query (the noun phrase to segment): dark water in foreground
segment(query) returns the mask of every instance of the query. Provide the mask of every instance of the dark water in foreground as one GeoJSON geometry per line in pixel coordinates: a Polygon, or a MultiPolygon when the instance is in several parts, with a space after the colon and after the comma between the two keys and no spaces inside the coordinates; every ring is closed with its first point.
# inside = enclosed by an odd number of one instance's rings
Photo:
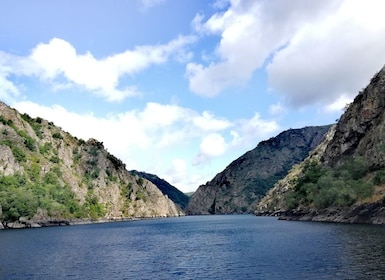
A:
{"type": "Polygon", "coordinates": [[[385,226],[350,225],[279,221],[269,217],[256,217],[249,215],[237,215],[233,216],[197,216],[174,218],[50,228],[0,231],[0,279],[198,279],[385,279],[385,226]]]}

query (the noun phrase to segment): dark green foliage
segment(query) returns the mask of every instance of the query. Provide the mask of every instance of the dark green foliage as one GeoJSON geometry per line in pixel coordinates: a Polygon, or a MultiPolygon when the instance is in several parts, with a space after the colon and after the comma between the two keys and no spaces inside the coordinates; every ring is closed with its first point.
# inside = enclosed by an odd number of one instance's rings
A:
{"type": "Polygon", "coordinates": [[[51,162],[54,163],[59,163],[60,161],[60,159],[56,156],[52,156],[50,159],[51,162]]]}
{"type": "Polygon", "coordinates": [[[89,150],[89,155],[93,157],[96,157],[98,154],[99,150],[98,146],[91,146],[91,148],[89,150]]]}
{"type": "Polygon", "coordinates": [[[23,149],[20,148],[15,145],[14,146],[10,140],[1,140],[0,143],[0,145],[5,145],[11,148],[12,152],[13,155],[16,160],[16,161],[21,162],[25,161],[26,157],[26,154],[23,149]]]}
{"type": "Polygon", "coordinates": [[[24,139],[24,145],[31,151],[35,151],[36,147],[36,142],[33,138],[28,135],[26,131],[22,130],[17,130],[16,128],[16,131],[19,135],[20,136],[24,139]]]}
{"type": "Polygon", "coordinates": [[[107,159],[109,159],[115,168],[115,169],[119,170],[117,169],[124,168],[125,170],[125,164],[119,159],[112,155],[108,153],[107,155],[107,159]]]}
{"type": "Polygon", "coordinates": [[[58,139],[63,139],[63,136],[58,132],[56,132],[52,134],[52,137],[58,139]]]}
{"type": "Polygon", "coordinates": [[[141,191],[138,190],[136,194],[136,200],[141,200],[145,202],[146,202],[146,198],[145,194],[141,191]]]}
{"type": "Polygon", "coordinates": [[[0,117],[0,123],[2,123],[4,125],[9,125],[9,126],[13,124],[12,120],[9,120],[5,119],[1,114],[0,117]]]}
{"type": "Polygon", "coordinates": [[[25,161],[26,157],[25,151],[20,148],[16,146],[12,146],[11,148],[13,155],[18,162],[22,162],[25,161]]]}
{"type": "Polygon", "coordinates": [[[106,212],[103,206],[99,202],[97,198],[93,193],[92,190],[89,190],[86,199],[86,201],[82,207],[81,211],[88,216],[93,219],[96,219],[104,216],[106,212]]]}
{"type": "Polygon", "coordinates": [[[139,186],[143,186],[144,181],[142,177],[139,177],[136,181],[139,186]]]}
{"type": "Polygon", "coordinates": [[[49,153],[52,149],[52,144],[48,142],[46,143],[42,146],[39,146],[39,152],[44,155],[49,153]]]}
{"type": "Polygon", "coordinates": [[[73,150],[73,161],[76,163],[78,163],[80,159],[82,156],[79,152],[77,148],[73,150]]]}
{"type": "Polygon", "coordinates": [[[38,117],[35,119],[31,118],[28,114],[22,114],[21,116],[24,121],[28,122],[39,138],[42,139],[42,134],[41,130],[42,120],[43,122],[42,118],[38,117]]]}
{"type": "Polygon", "coordinates": [[[377,171],[375,176],[374,179],[374,184],[379,185],[384,184],[385,182],[385,170],[380,170],[378,171],[377,171]]]}
{"type": "Polygon", "coordinates": [[[24,142],[25,146],[31,151],[35,151],[36,144],[35,140],[28,136],[26,138],[25,136],[24,142]]]}
{"type": "Polygon", "coordinates": [[[366,198],[373,194],[374,188],[373,182],[368,181],[364,178],[370,170],[362,158],[359,157],[345,162],[338,167],[332,168],[320,165],[313,162],[304,167],[303,176],[299,178],[295,185],[293,193],[289,194],[286,198],[286,204],[288,208],[294,208],[300,205],[309,206],[313,206],[320,209],[335,206],[339,207],[350,206],[358,200],[366,198]]]}
{"type": "Polygon", "coordinates": [[[131,199],[131,195],[133,191],[132,185],[131,181],[127,186],[122,188],[121,193],[127,200],[130,200],[131,199]]]}
{"type": "MultiPolygon", "coordinates": [[[[8,176],[0,176],[0,205],[2,206],[3,216],[0,220],[7,221],[14,221],[21,217],[25,217],[32,218],[36,213],[38,208],[46,209],[49,215],[56,217],[60,217],[64,218],[75,217],[75,212],[82,208],[79,204],[69,186],[63,185],[59,180],[60,170],[54,169],[46,173],[43,178],[39,178],[34,181],[27,180],[26,177],[19,174],[8,176]]],[[[27,172],[36,172],[33,167],[27,172]]]]}

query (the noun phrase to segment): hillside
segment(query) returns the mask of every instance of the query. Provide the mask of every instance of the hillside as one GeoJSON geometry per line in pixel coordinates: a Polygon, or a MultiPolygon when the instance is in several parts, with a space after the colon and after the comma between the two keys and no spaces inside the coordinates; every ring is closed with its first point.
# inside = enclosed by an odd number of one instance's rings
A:
{"type": "Polygon", "coordinates": [[[168,198],[151,182],[138,176],[132,175],[127,171],[123,162],[106,151],[102,143],[94,139],[86,141],[77,138],[57,127],[52,123],[40,118],[32,118],[25,114],[21,115],[15,110],[0,102],[0,221],[7,227],[20,227],[34,225],[48,225],[58,223],[68,223],[77,221],[104,220],[140,217],[153,217],[176,216],[181,213],[172,201],[168,198]]]}
{"type": "Polygon", "coordinates": [[[163,179],[159,178],[157,175],[151,174],[145,172],[141,172],[134,170],[130,170],[131,174],[136,175],[137,175],[150,181],[154,184],[161,190],[163,194],[168,196],[168,198],[169,198],[182,209],[184,209],[187,205],[189,200],[189,196],[188,196],[173,186],[163,179]]]}
{"type": "Polygon", "coordinates": [[[308,127],[300,129],[292,129],[285,131],[274,137],[266,141],[262,141],[256,148],[246,153],[234,161],[220,173],[215,176],[212,180],[204,185],[200,186],[192,196],[186,210],[186,214],[217,214],[240,213],[249,213],[254,212],[256,206],[259,201],[274,184],[275,182],[284,177],[293,165],[298,163],[304,159],[312,149],[320,143],[329,126],[322,126],[318,127],[308,127]]]}
{"type": "Polygon", "coordinates": [[[373,223],[385,223],[385,85],[385,68],[382,68],[372,79],[367,87],[358,93],[353,103],[351,103],[334,128],[329,131],[329,136],[324,143],[315,150],[312,155],[290,172],[288,176],[278,183],[258,205],[256,215],[269,214],[279,215],[287,219],[294,219],[322,221],[373,223]]]}

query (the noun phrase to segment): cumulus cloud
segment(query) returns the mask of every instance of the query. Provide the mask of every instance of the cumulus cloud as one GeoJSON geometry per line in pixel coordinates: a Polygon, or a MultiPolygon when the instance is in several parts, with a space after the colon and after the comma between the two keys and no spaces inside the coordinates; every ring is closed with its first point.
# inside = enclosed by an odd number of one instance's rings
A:
{"type": "Polygon", "coordinates": [[[126,164],[128,169],[146,170],[169,180],[172,185],[182,188],[198,186],[191,185],[204,176],[213,176],[198,168],[203,167],[212,160],[222,157],[226,153],[239,149],[243,150],[246,145],[252,143],[252,148],[258,142],[269,137],[280,128],[274,121],[262,120],[257,113],[250,119],[228,120],[207,112],[201,113],[191,109],[174,105],[167,105],[156,103],[148,103],[142,110],[134,110],[116,114],[110,114],[103,117],[98,117],[91,113],[81,114],[72,112],[59,105],[43,106],[27,101],[23,101],[11,105],[21,112],[26,112],[33,117],[39,116],[54,122],[55,124],[74,135],[85,140],[95,138],[103,142],[105,147],[113,154],[122,159],[126,164]],[[208,125],[202,125],[202,120],[208,120],[208,125]]]}
{"type": "MultiPolygon", "coordinates": [[[[281,102],[294,108],[317,104],[327,106],[333,101],[343,96],[351,98],[368,83],[372,75],[384,65],[385,57],[385,41],[379,39],[385,37],[385,24],[382,13],[385,7],[385,3],[380,0],[361,1],[357,0],[338,0],[314,1],[298,0],[244,1],[230,0],[228,1],[217,1],[219,8],[228,7],[207,18],[201,13],[197,14],[192,22],[195,31],[203,36],[218,36],[220,40],[213,52],[214,57],[206,61],[210,56],[205,53],[202,62],[194,61],[187,64],[185,73],[191,91],[201,96],[214,97],[229,88],[243,84],[251,79],[256,69],[266,69],[269,85],[273,93],[282,97],[281,102]]],[[[272,107],[271,112],[280,108],[272,107]]]]}
{"type": "Polygon", "coordinates": [[[385,61],[385,42],[377,39],[385,37],[385,23],[381,12],[385,7],[385,2],[372,0],[366,2],[353,0],[345,1],[331,13],[321,19],[309,22],[295,33],[286,47],[277,52],[274,58],[267,68],[269,76],[269,83],[274,89],[285,97],[289,104],[296,107],[318,102],[326,104],[340,97],[346,96],[351,99],[363,87],[369,82],[370,77],[382,67],[385,61]]]}
{"type": "MultiPolygon", "coordinates": [[[[192,24],[197,32],[207,35],[216,35],[222,37],[216,51],[218,61],[211,61],[207,66],[196,62],[188,63],[186,67],[186,76],[189,80],[190,90],[198,95],[213,97],[229,87],[242,84],[251,78],[254,70],[261,67],[269,56],[275,51],[289,42],[296,29],[307,21],[318,17],[323,14],[332,1],[311,2],[302,0],[290,1],[241,1],[231,0],[229,9],[216,13],[203,23],[204,16],[200,13],[195,17],[192,24]]],[[[216,3],[223,3],[223,0],[216,3]]]]}
{"type": "MultiPolygon", "coordinates": [[[[129,50],[100,59],[95,58],[89,51],[84,54],[78,54],[74,46],[62,39],[54,38],[47,43],[42,43],[36,46],[32,51],[29,57],[20,57],[4,54],[0,55],[1,69],[7,69],[8,73],[19,75],[25,75],[29,76],[34,75],[45,81],[52,82],[55,89],[65,88],[69,86],[79,86],[109,101],[120,101],[128,97],[140,94],[139,90],[133,85],[120,84],[120,80],[123,76],[136,74],[153,65],[164,63],[173,58],[179,61],[184,61],[189,58],[191,54],[185,48],[196,39],[192,36],[180,36],[164,45],[153,45],[138,46],[133,50],[129,50]]],[[[15,91],[9,83],[2,83],[3,87],[7,87],[7,92],[15,94],[15,91]]],[[[6,75],[0,72],[2,79],[6,79],[6,75]]]]}
{"type": "Polygon", "coordinates": [[[333,112],[341,113],[353,100],[353,99],[344,95],[338,97],[335,101],[325,106],[324,111],[328,113],[335,113],[333,112]]]}

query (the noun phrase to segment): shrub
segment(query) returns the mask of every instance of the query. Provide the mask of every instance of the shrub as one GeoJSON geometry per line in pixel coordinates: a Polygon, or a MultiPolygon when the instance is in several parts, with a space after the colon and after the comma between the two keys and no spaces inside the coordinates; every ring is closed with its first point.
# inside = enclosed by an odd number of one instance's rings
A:
{"type": "Polygon", "coordinates": [[[14,146],[11,148],[13,155],[18,162],[22,162],[26,159],[26,155],[24,151],[16,146],[14,146]]]}
{"type": "MultiPolygon", "coordinates": [[[[342,207],[351,205],[360,199],[363,199],[373,194],[374,186],[372,182],[364,179],[367,174],[369,169],[365,162],[362,158],[358,157],[352,160],[344,162],[338,167],[333,169],[329,167],[320,165],[314,162],[310,163],[304,167],[303,174],[298,180],[294,188],[294,192],[286,197],[285,203],[288,208],[294,208],[301,204],[308,206],[313,206],[317,208],[326,208],[332,206],[338,206],[342,207]]],[[[380,174],[377,180],[380,180],[380,174]]]]}
{"type": "Polygon", "coordinates": [[[63,136],[58,132],[56,132],[52,134],[52,137],[58,139],[63,139],[63,136]]]}

